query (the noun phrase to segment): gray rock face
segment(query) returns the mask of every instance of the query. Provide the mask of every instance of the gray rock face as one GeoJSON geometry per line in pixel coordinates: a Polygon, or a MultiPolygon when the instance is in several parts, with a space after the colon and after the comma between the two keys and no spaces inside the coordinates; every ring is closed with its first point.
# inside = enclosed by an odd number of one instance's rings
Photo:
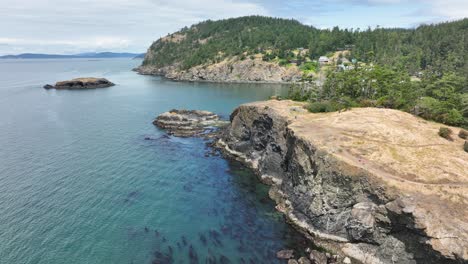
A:
{"type": "MultiPolygon", "coordinates": [[[[426,242],[430,237],[419,228],[408,206],[405,202],[406,198],[395,194],[368,175],[366,171],[360,170],[340,160],[336,159],[313,142],[297,136],[288,126],[291,121],[277,110],[262,105],[248,104],[239,107],[231,114],[231,123],[219,143],[227,154],[243,162],[254,169],[265,183],[271,184],[270,195],[278,204],[277,208],[285,214],[289,220],[304,232],[323,242],[323,246],[343,255],[347,255],[363,263],[413,264],[418,263],[467,263],[465,259],[459,259],[444,255],[430,247],[426,242]]],[[[310,255],[314,263],[327,263],[327,257],[322,253],[313,251],[310,255]]]]}
{"type": "Polygon", "coordinates": [[[77,78],[71,80],[58,82],[54,85],[52,85],[48,84],[44,86],[44,89],[89,89],[104,88],[112,86],[116,85],[115,84],[104,78],[77,78]]]}
{"type": "Polygon", "coordinates": [[[160,75],[173,80],[194,81],[229,82],[243,82],[252,83],[256,82],[273,83],[287,83],[299,81],[302,76],[302,72],[295,66],[287,68],[280,66],[276,63],[266,62],[257,59],[255,60],[247,59],[242,61],[234,59],[210,65],[196,66],[187,70],[179,70],[177,65],[169,66],[161,68],[157,68],[152,66],[141,66],[135,69],[139,74],[152,75],[160,75]]]}
{"type": "Polygon", "coordinates": [[[211,112],[206,111],[194,110],[177,110],[175,109],[168,112],[166,112],[160,115],[154,120],[153,124],[168,131],[168,133],[176,136],[183,137],[187,137],[196,136],[201,134],[211,127],[219,126],[225,123],[219,120],[219,116],[211,112]]]}
{"type": "Polygon", "coordinates": [[[282,259],[289,259],[294,258],[294,251],[289,249],[284,249],[286,250],[281,250],[277,252],[277,258],[282,259]]]}

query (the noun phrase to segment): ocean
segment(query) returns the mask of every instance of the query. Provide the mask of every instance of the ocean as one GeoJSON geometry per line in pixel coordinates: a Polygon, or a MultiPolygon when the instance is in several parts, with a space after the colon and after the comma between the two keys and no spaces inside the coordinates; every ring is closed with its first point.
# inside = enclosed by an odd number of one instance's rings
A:
{"type": "Polygon", "coordinates": [[[209,150],[204,139],[167,137],[165,131],[156,128],[151,122],[157,115],[174,108],[210,110],[227,119],[234,108],[242,103],[265,99],[272,95],[286,93],[287,87],[280,85],[196,83],[176,82],[153,76],[143,76],[130,71],[142,61],[126,59],[87,60],[83,59],[57,59],[53,60],[0,60],[0,263],[56,264],[71,263],[281,263],[276,257],[276,251],[304,243],[303,238],[285,222],[284,217],[274,209],[274,204],[268,197],[268,187],[261,184],[249,169],[219,156],[204,156],[209,150]],[[42,85],[77,77],[104,77],[117,84],[113,87],[93,90],[44,90],[42,85]]]}

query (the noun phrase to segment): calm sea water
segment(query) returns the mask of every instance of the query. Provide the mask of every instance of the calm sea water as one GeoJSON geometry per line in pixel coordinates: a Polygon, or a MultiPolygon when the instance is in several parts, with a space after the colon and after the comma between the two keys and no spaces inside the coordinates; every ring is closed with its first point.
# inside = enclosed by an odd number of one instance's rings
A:
{"type": "Polygon", "coordinates": [[[216,259],[216,263],[276,263],[275,252],[301,242],[299,236],[288,226],[267,197],[267,187],[260,184],[249,170],[219,157],[204,157],[208,150],[203,139],[184,139],[164,136],[165,132],[154,127],[151,122],[158,114],[173,108],[201,109],[213,111],[225,117],[240,103],[264,99],[273,94],[284,93],[285,87],[270,85],[232,85],[174,82],[155,77],[138,75],[130,70],[141,61],[122,59],[93,61],[81,60],[0,60],[0,263],[126,263],[199,263],[213,263],[206,259],[216,259]],[[118,84],[111,88],[81,91],[59,91],[42,89],[42,85],[60,80],[86,76],[103,76],[118,84]]]}

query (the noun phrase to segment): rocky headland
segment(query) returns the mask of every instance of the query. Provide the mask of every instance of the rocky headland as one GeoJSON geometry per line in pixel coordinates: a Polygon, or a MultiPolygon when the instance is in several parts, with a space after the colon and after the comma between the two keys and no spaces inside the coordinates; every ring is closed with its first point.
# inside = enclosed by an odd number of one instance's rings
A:
{"type": "MultiPolygon", "coordinates": [[[[397,110],[369,108],[359,108],[339,113],[312,114],[303,109],[303,104],[297,102],[272,100],[242,105],[231,114],[231,122],[218,143],[227,155],[241,161],[255,170],[264,182],[271,185],[270,195],[277,203],[277,209],[284,213],[289,221],[317,244],[339,255],[351,257],[348,263],[373,263],[468,263],[468,154],[463,151],[463,140],[458,138],[450,141],[438,136],[439,124],[426,121],[397,110]]],[[[451,128],[458,133],[459,128],[451,128]]]]}
{"type": "Polygon", "coordinates": [[[104,88],[114,86],[115,84],[104,78],[97,78],[89,77],[87,78],[77,78],[70,80],[57,82],[55,85],[52,85],[48,84],[43,87],[46,89],[89,89],[104,88]]]}
{"type": "MultiPolygon", "coordinates": [[[[300,81],[303,74],[295,64],[288,67],[281,66],[277,63],[261,61],[261,58],[240,60],[236,57],[224,60],[220,62],[212,64],[196,66],[186,70],[180,70],[178,63],[170,66],[158,67],[151,65],[143,65],[133,70],[144,75],[156,75],[165,77],[169,79],[180,81],[200,81],[217,82],[240,83],[290,83],[300,81]]],[[[150,49],[146,56],[149,57],[153,56],[150,49]]]]}

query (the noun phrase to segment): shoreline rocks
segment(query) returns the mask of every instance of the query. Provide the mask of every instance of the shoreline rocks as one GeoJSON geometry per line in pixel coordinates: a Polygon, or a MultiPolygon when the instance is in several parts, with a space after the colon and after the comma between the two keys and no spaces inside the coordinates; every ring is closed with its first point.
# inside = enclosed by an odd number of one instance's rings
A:
{"type": "Polygon", "coordinates": [[[58,89],[56,90],[65,89],[89,89],[104,88],[114,86],[115,84],[104,78],[100,78],[88,77],[86,78],[77,78],[70,80],[57,82],[55,85],[46,84],[43,88],[46,89],[58,89]]]}
{"type": "Polygon", "coordinates": [[[220,120],[219,116],[213,113],[208,111],[194,110],[181,110],[173,109],[173,110],[163,113],[156,118],[153,122],[153,124],[161,128],[166,130],[168,134],[180,137],[187,137],[200,136],[213,131],[218,127],[226,124],[226,122],[220,120]]]}
{"type": "Polygon", "coordinates": [[[143,75],[153,75],[162,76],[169,79],[179,81],[213,82],[226,83],[276,83],[280,84],[293,83],[301,80],[302,73],[297,66],[285,67],[280,66],[276,63],[269,62],[265,62],[259,59],[253,59],[238,60],[236,57],[231,59],[208,65],[204,65],[196,66],[186,70],[179,70],[178,64],[159,68],[151,65],[143,65],[133,70],[143,75]]]}

